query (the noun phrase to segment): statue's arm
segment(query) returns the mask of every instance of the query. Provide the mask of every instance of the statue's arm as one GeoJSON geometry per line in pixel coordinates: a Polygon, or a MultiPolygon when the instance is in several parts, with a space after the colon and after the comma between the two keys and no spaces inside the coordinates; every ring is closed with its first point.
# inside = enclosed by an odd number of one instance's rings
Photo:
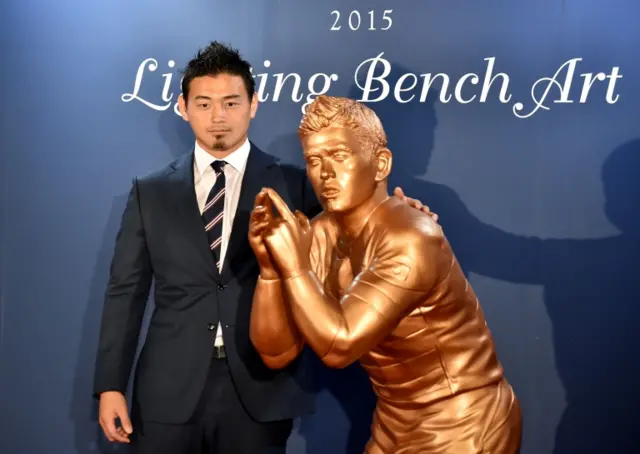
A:
{"type": "MultiPolygon", "coordinates": [[[[304,338],[297,327],[289,305],[285,298],[283,286],[283,281],[278,274],[265,276],[259,276],[253,298],[250,323],[250,339],[266,365],[273,369],[282,369],[294,360],[301,352],[305,343],[304,338]]],[[[315,229],[313,243],[310,253],[310,263],[314,273],[322,279],[321,255],[326,249],[328,240],[320,229],[315,229]]]]}
{"type": "Polygon", "coordinates": [[[429,292],[440,282],[443,272],[450,267],[450,260],[442,248],[443,239],[440,235],[430,236],[419,232],[391,233],[382,241],[370,266],[358,274],[342,298],[338,300],[325,293],[322,283],[313,272],[306,272],[283,281],[283,288],[297,326],[306,341],[326,365],[337,368],[345,367],[357,360],[389,334],[412,306],[424,300],[429,292]]]}
{"type": "Polygon", "coordinates": [[[289,308],[285,303],[283,295],[282,281],[277,277],[270,279],[266,279],[261,276],[257,282],[253,298],[250,320],[250,339],[266,365],[273,369],[280,369],[285,367],[298,356],[302,349],[304,344],[303,338],[296,327],[289,308]]]}

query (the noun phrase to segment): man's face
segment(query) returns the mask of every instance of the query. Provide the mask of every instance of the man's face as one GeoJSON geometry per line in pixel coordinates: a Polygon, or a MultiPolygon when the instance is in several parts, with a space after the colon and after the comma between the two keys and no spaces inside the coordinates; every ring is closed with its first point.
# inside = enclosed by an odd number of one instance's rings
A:
{"type": "Polygon", "coordinates": [[[209,152],[223,152],[236,150],[246,139],[250,122],[255,116],[257,108],[257,94],[250,100],[243,80],[240,76],[225,74],[220,74],[216,76],[205,76],[194,78],[190,83],[187,103],[181,96],[179,103],[181,112],[184,119],[190,123],[193,132],[202,148],[209,152]]]}
{"type": "Polygon", "coordinates": [[[355,132],[349,128],[331,127],[305,137],[302,142],[306,163],[307,173],[316,194],[326,212],[346,213],[356,208],[372,197],[377,183],[376,179],[377,169],[376,161],[368,150],[363,149],[355,132]]]}

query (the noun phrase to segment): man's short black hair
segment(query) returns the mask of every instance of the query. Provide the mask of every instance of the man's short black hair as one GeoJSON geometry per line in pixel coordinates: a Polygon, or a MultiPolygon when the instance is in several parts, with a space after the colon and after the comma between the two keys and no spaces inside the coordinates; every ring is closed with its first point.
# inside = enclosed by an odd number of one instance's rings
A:
{"type": "Polygon", "coordinates": [[[189,61],[183,72],[182,87],[182,92],[186,103],[188,98],[190,83],[195,77],[210,76],[215,76],[219,74],[228,74],[242,77],[250,100],[252,99],[255,91],[255,82],[251,72],[251,65],[243,59],[237,50],[229,46],[221,44],[217,41],[213,41],[205,49],[200,49],[194,58],[189,61]]]}

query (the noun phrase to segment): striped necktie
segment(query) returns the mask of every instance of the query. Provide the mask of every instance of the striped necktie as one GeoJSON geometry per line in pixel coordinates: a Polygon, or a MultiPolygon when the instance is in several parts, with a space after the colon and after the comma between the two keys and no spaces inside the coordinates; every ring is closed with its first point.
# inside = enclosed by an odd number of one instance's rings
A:
{"type": "Polygon", "coordinates": [[[215,172],[215,183],[208,196],[202,215],[211,251],[214,255],[215,261],[219,272],[222,268],[221,253],[225,194],[225,180],[224,167],[227,163],[218,159],[211,164],[215,172]]]}

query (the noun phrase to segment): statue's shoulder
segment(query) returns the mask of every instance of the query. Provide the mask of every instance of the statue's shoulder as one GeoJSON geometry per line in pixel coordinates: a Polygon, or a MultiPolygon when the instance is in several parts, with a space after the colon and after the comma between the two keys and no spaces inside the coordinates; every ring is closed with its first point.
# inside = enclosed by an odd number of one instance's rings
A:
{"type": "Polygon", "coordinates": [[[412,243],[421,244],[424,242],[429,242],[438,241],[444,239],[444,234],[440,225],[429,215],[417,209],[412,207],[398,199],[392,198],[391,202],[384,205],[384,209],[378,219],[378,229],[382,229],[386,232],[385,236],[389,235],[393,237],[397,236],[412,243]]]}
{"type": "Polygon", "coordinates": [[[376,249],[375,253],[377,266],[376,272],[381,275],[386,271],[385,275],[402,287],[417,291],[429,291],[446,273],[451,261],[446,248],[446,240],[441,228],[429,215],[407,205],[402,201],[386,208],[385,216],[380,217],[376,226],[377,234],[376,249]]]}

